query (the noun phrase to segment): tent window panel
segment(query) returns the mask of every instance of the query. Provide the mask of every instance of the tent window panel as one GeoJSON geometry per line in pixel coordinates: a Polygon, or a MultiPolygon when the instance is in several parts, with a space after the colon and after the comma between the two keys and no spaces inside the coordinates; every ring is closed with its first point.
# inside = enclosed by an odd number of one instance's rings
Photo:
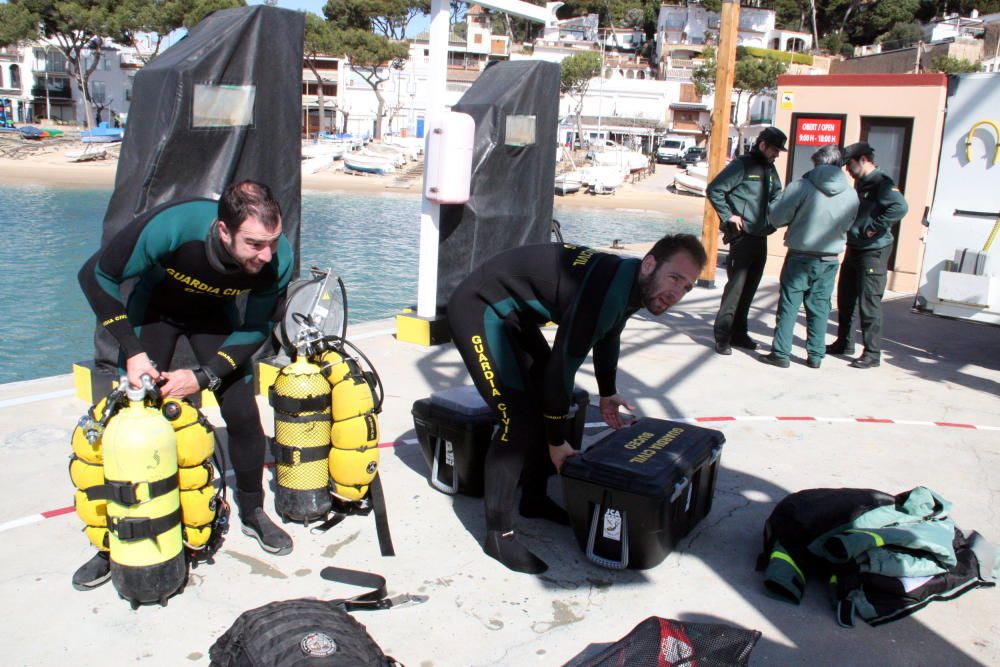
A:
{"type": "Polygon", "coordinates": [[[533,115],[511,115],[506,117],[505,138],[504,145],[511,146],[523,146],[535,144],[535,133],[536,117],[533,115]]]}
{"type": "Polygon", "coordinates": [[[221,85],[195,84],[193,99],[192,126],[196,128],[211,128],[249,126],[253,124],[253,112],[256,88],[252,85],[221,85]]]}

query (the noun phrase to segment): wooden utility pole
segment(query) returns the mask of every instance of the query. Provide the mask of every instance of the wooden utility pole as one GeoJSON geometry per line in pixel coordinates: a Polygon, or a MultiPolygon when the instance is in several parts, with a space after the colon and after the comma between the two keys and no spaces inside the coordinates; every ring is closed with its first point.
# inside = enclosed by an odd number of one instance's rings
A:
{"type": "MultiPolygon", "coordinates": [[[[722,170],[725,163],[728,145],[730,118],[731,97],[734,76],[737,33],[739,21],[739,0],[722,0],[721,19],[716,57],[717,67],[714,95],[714,103],[711,119],[711,132],[709,140],[709,158],[708,183],[722,170]]],[[[698,281],[701,286],[714,287],[716,271],[716,259],[718,250],[719,224],[718,216],[706,196],[703,220],[702,241],[709,259],[698,281]]]]}

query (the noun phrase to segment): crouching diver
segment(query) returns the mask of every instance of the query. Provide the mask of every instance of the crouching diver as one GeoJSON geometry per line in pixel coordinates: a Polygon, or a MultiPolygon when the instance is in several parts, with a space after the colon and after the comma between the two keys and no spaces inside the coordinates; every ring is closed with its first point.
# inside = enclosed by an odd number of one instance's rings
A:
{"type": "MultiPolygon", "coordinates": [[[[265,438],[254,393],[252,355],[267,338],[272,326],[270,318],[284,294],[294,268],[291,245],[282,233],[280,207],[268,186],[248,180],[228,186],[220,200],[192,199],[170,202],[138,216],[108,241],[81,269],[78,280],[99,322],[120,344],[119,363],[133,388],[142,386],[141,376],[148,375],[159,383],[162,396],[184,398],[207,388],[216,394],[229,435],[229,449],[236,480],[236,495],[243,532],[254,539],[269,553],[283,555],[292,551],[292,539],[264,514],[262,476],[265,454],[265,438]],[[200,368],[167,370],[180,337],[187,337],[200,368]],[[125,306],[120,289],[124,280],[139,278],[125,306]],[[236,297],[247,295],[244,317],[237,312],[236,297]]],[[[74,573],[73,587],[86,591],[108,581],[110,567],[106,553],[99,553],[74,573]]]]}
{"type": "Polygon", "coordinates": [[[634,409],[616,391],[616,375],[621,333],[629,317],[642,306],[656,317],[684,298],[707,261],[705,249],[694,235],[668,235],[657,242],[643,259],[621,257],[573,245],[547,244],[518,247],[495,256],[473,271],[455,290],[446,308],[453,338],[477,388],[500,421],[486,456],[485,501],[487,535],[483,551],[512,570],[533,574],[543,573],[548,566],[519,542],[514,532],[512,514],[517,487],[524,468],[523,492],[519,509],[522,516],[545,518],[568,525],[567,514],[545,495],[545,447],[557,471],[566,459],[576,453],[564,436],[576,372],[592,349],[603,420],[614,429],[625,425],[619,408],[634,409]],[[559,324],[551,350],[539,327],[552,321],[559,324]]]}

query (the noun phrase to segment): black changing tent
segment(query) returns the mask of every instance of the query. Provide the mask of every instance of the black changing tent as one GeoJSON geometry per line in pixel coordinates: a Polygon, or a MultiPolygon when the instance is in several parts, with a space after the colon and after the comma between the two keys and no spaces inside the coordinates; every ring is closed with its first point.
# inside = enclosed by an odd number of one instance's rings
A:
{"type": "MultiPolygon", "coordinates": [[[[192,29],[187,36],[158,56],[136,75],[127,129],[117,169],[115,188],[104,218],[102,244],[142,212],[172,200],[196,197],[217,197],[229,183],[249,178],[270,185],[283,210],[283,229],[298,257],[301,199],[301,94],[304,18],[300,12],[260,5],[214,12],[192,29]]],[[[95,359],[103,368],[112,369],[117,366],[118,344],[100,326],[95,337],[95,359]]]]}
{"type": "Polygon", "coordinates": [[[471,115],[476,124],[470,198],[465,205],[441,205],[437,297],[439,309],[444,307],[458,283],[482,262],[503,250],[522,245],[548,241],[551,237],[561,67],[555,63],[534,61],[498,62],[486,68],[452,110],[471,115]],[[532,131],[534,136],[530,143],[523,141],[532,131]],[[508,126],[512,117],[519,130],[508,126]]]}

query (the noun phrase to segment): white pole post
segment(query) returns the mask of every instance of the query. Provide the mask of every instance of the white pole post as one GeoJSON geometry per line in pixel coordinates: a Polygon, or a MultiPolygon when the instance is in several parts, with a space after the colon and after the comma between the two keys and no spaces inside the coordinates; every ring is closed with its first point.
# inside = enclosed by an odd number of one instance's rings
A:
{"type": "MultiPolygon", "coordinates": [[[[446,0],[432,0],[429,33],[428,79],[427,104],[425,128],[425,148],[427,144],[426,138],[439,127],[443,116],[447,82],[447,64],[450,6],[446,0]]],[[[420,232],[417,316],[431,318],[436,315],[436,311],[440,206],[429,201],[424,192],[422,196],[420,232]]]]}
{"type": "MultiPolygon", "coordinates": [[[[430,13],[427,102],[425,121],[425,134],[428,138],[432,132],[441,125],[445,110],[445,100],[447,92],[447,66],[450,25],[450,3],[445,0],[432,0],[430,13]]],[[[421,207],[418,277],[417,313],[419,317],[432,318],[436,316],[436,308],[440,205],[431,202],[423,195],[421,207]]],[[[476,4],[506,12],[538,22],[545,23],[551,17],[546,9],[520,0],[487,0],[476,4]]],[[[427,155],[425,139],[425,161],[427,155]]]]}

